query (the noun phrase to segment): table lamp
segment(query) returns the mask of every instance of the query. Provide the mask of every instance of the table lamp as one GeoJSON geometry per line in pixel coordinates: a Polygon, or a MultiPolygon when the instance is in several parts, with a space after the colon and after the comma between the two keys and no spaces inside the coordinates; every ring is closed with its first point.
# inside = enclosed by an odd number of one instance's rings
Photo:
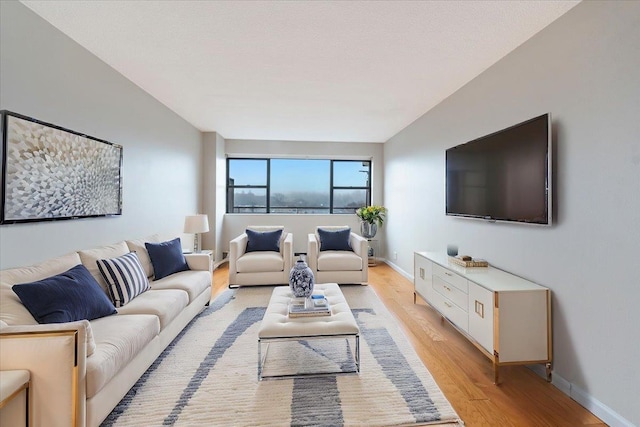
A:
{"type": "Polygon", "coordinates": [[[204,214],[196,214],[196,215],[185,216],[184,233],[194,234],[194,252],[199,253],[201,249],[201,234],[209,231],[208,215],[204,214]]]}

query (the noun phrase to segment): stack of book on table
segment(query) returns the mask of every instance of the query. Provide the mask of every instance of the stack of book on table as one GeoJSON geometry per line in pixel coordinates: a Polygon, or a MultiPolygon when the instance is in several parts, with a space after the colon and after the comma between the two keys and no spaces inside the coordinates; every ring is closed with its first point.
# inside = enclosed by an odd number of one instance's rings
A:
{"type": "Polygon", "coordinates": [[[292,298],[289,307],[289,317],[302,317],[323,316],[327,316],[331,315],[331,311],[330,306],[322,291],[314,291],[310,298],[292,298]]]}

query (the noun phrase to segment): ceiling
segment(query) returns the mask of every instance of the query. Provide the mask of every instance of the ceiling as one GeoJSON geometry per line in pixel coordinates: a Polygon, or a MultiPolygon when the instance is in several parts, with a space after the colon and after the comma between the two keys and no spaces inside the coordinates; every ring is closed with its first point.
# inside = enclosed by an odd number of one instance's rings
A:
{"type": "Polygon", "coordinates": [[[578,1],[201,1],[25,1],[24,4],[201,131],[214,131],[229,139],[367,142],[384,142],[574,6],[578,1]]]}

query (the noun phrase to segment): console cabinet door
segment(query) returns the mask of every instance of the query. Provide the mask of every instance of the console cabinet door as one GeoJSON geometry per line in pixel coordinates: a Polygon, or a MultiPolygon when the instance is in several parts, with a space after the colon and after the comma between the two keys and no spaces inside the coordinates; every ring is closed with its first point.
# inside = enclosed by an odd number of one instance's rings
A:
{"type": "Polygon", "coordinates": [[[432,282],[432,262],[429,260],[417,254],[414,254],[414,291],[429,303],[431,300],[431,294],[433,293],[432,282]]]}
{"type": "Polygon", "coordinates": [[[473,282],[468,281],[469,299],[468,301],[469,305],[468,309],[469,317],[469,335],[477,342],[481,345],[492,355],[494,351],[494,293],[480,286],[473,282]]]}

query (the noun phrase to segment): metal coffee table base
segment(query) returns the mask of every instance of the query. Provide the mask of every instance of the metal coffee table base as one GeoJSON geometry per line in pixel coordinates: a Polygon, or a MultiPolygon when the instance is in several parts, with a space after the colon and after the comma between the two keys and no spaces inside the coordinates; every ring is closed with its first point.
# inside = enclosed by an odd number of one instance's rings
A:
{"type": "Polygon", "coordinates": [[[359,374],[360,370],[360,355],[359,334],[343,334],[339,335],[302,336],[292,337],[258,338],[258,380],[269,379],[277,379],[294,378],[311,377],[330,376],[346,374],[359,374]],[[267,360],[268,349],[270,344],[275,342],[296,341],[318,340],[339,339],[346,339],[348,343],[348,339],[353,338],[355,342],[355,349],[352,355],[355,363],[355,369],[351,370],[347,370],[312,372],[274,375],[263,375],[263,371],[267,360]],[[263,345],[265,347],[264,354],[262,350],[263,345]]]}

